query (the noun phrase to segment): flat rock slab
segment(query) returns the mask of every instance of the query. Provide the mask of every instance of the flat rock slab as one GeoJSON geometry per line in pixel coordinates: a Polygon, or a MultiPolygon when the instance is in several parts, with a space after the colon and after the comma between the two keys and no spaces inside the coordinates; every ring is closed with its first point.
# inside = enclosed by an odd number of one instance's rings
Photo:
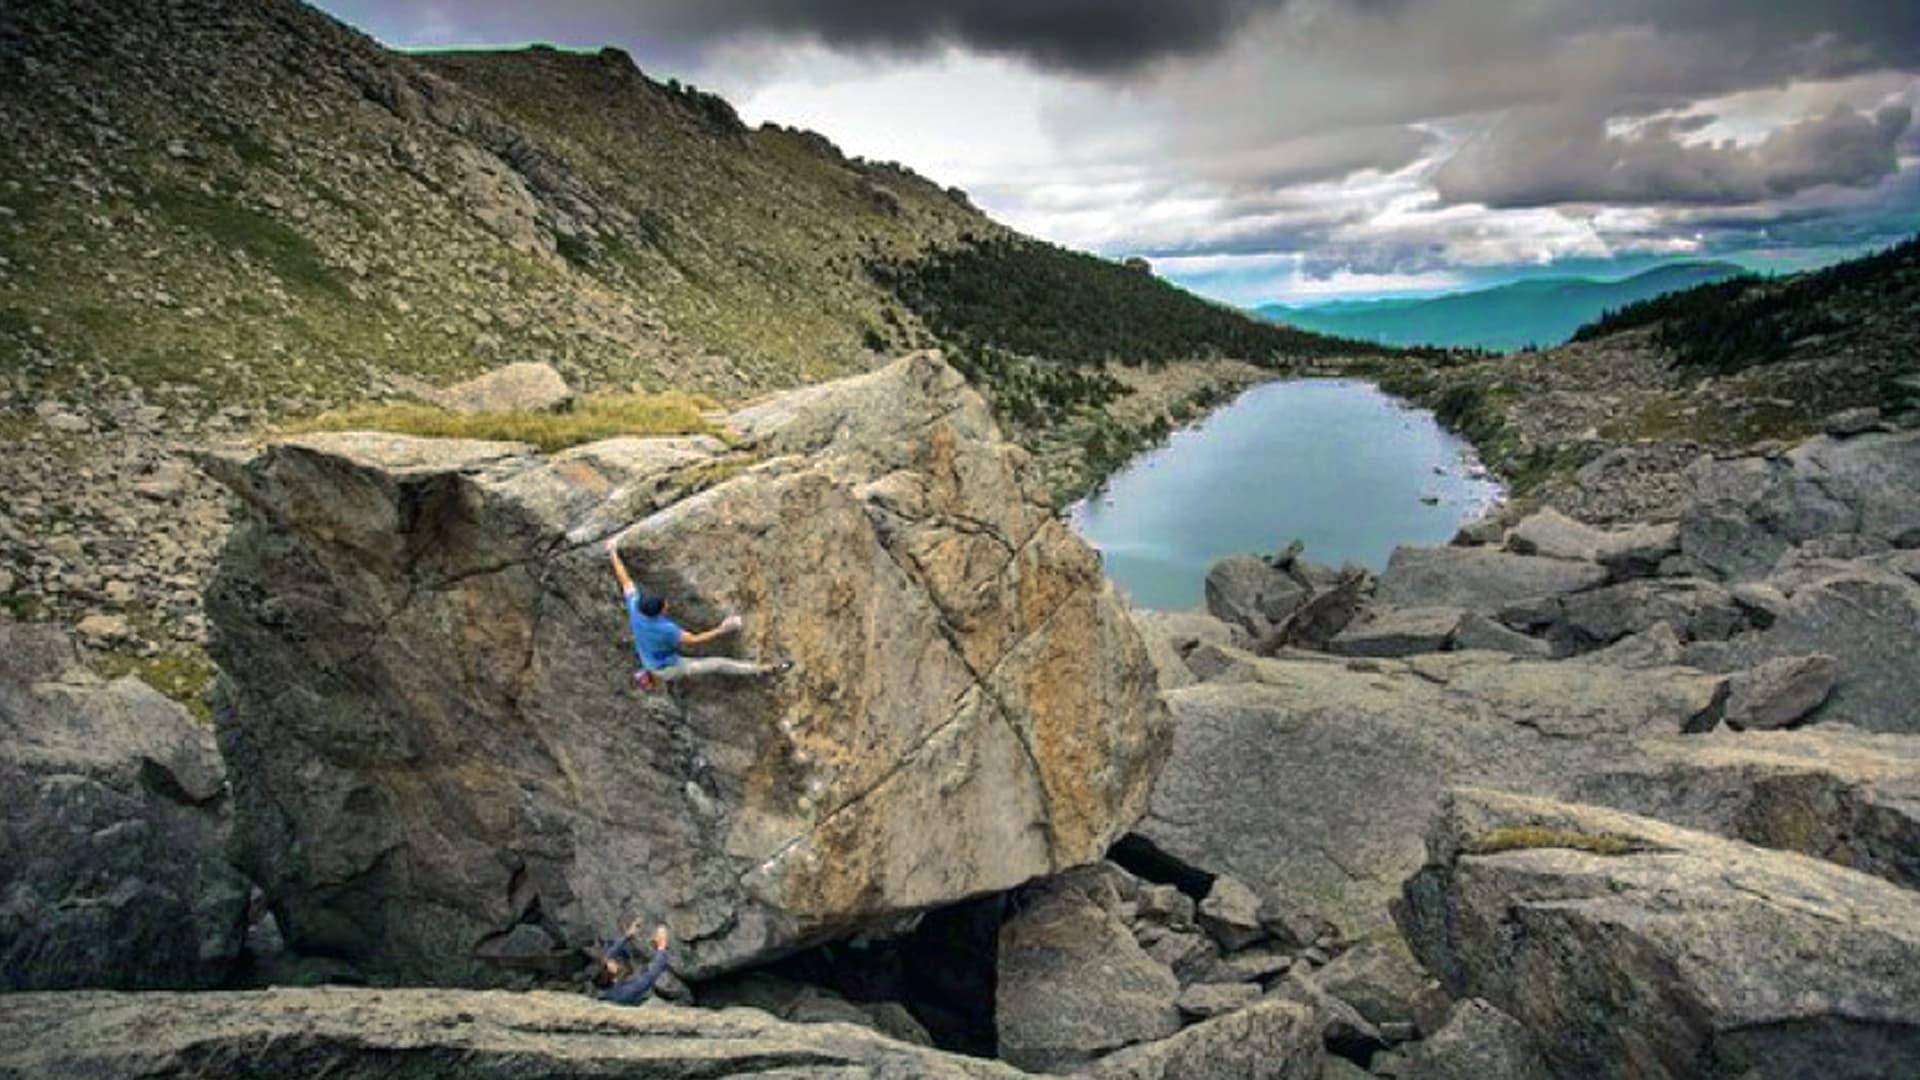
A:
{"type": "Polygon", "coordinates": [[[115,994],[99,992],[0,996],[0,1073],[23,1076],[275,1075],[384,1078],[408,1074],[485,1077],[582,1076],[683,1080],[738,1075],[865,1077],[1010,1078],[1024,1075],[1001,1063],[920,1048],[847,1024],[799,1024],[780,1021],[756,1009],[701,1010],[654,1003],[638,1008],[610,1005],[572,994],[403,989],[326,988],[245,992],[115,994]]]}
{"type": "Polygon", "coordinates": [[[1448,787],[1467,778],[1541,792],[1565,792],[1585,772],[1631,757],[1634,737],[1679,733],[1711,710],[1723,680],[1681,667],[1633,671],[1575,662],[1526,662],[1495,654],[1442,653],[1397,670],[1355,671],[1338,662],[1263,660],[1240,655],[1225,673],[1239,682],[1201,684],[1166,695],[1175,718],[1174,748],[1136,832],[1166,855],[1212,874],[1236,876],[1265,901],[1330,923],[1354,940],[1389,927],[1385,905],[1423,858],[1418,834],[1448,787]]]}
{"type": "Polygon", "coordinates": [[[1387,569],[1376,583],[1375,600],[1380,604],[1409,608],[1446,606],[1491,613],[1530,599],[1557,596],[1600,586],[1608,580],[1609,573],[1598,564],[1508,553],[1481,548],[1430,548],[1400,547],[1393,552],[1387,569]]]}
{"type": "Polygon", "coordinates": [[[1483,997],[1527,1026],[1561,1076],[1878,1077],[1920,1075],[1920,894],[1850,870],[1610,810],[1490,791],[1463,789],[1453,794],[1429,831],[1427,863],[1406,885],[1400,923],[1416,954],[1456,997],[1483,997]]]}

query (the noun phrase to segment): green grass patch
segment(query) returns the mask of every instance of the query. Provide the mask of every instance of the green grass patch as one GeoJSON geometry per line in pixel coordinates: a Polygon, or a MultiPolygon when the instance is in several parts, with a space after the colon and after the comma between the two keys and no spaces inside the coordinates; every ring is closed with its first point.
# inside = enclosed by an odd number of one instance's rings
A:
{"type": "Polygon", "coordinates": [[[288,433],[366,430],[427,437],[458,438],[531,443],[545,453],[618,436],[655,436],[720,433],[702,414],[716,407],[711,398],[675,391],[661,393],[589,397],[576,402],[572,409],[562,412],[505,412],[461,414],[430,405],[402,404],[340,410],[293,422],[282,430],[288,433]]]}
{"type": "Polygon", "coordinates": [[[352,298],[337,274],[323,260],[316,246],[304,235],[272,217],[231,200],[180,187],[160,187],[149,195],[156,210],[176,223],[199,231],[220,245],[240,250],[267,266],[277,276],[296,289],[328,295],[346,302],[352,298]]]}
{"type": "Polygon", "coordinates": [[[1653,850],[1655,846],[1631,837],[1609,833],[1592,834],[1534,826],[1510,826],[1496,829],[1473,842],[1467,849],[1469,854],[1486,855],[1519,850],[1556,848],[1577,850],[1604,856],[1618,856],[1653,850]]]}
{"type": "Polygon", "coordinates": [[[212,724],[212,715],[206,696],[217,671],[209,658],[200,653],[146,657],[114,652],[101,656],[97,662],[103,674],[110,678],[133,674],[159,692],[180,704],[203,724],[212,724]]]}

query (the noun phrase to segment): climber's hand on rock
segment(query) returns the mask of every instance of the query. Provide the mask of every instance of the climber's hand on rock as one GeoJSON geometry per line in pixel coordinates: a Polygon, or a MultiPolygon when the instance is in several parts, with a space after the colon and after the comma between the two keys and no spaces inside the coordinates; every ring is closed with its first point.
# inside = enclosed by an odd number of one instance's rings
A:
{"type": "Polygon", "coordinates": [[[742,620],[740,614],[734,613],[725,617],[721,624],[722,631],[731,631],[738,630],[742,625],[742,620]]]}

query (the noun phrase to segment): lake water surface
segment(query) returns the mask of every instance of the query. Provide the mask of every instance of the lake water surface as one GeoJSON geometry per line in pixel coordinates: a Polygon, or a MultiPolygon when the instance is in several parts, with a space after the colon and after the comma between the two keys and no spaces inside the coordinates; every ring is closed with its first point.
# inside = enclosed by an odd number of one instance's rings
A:
{"type": "Polygon", "coordinates": [[[1313,379],[1262,384],[1128,465],[1098,493],[1068,509],[1074,529],[1102,552],[1108,573],[1138,607],[1186,609],[1202,602],[1204,576],[1213,562],[1229,554],[1275,552],[1296,537],[1304,541],[1307,558],[1334,565],[1350,560],[1380,571],[1397,544],[1443,545],[1461,525],[1482,513],[1502,495],[1498,484],[1485,478],[1465,441],[1441,429],[1432,414],[1390,397],[1369,382],[1347,379],[1313,379]]]}

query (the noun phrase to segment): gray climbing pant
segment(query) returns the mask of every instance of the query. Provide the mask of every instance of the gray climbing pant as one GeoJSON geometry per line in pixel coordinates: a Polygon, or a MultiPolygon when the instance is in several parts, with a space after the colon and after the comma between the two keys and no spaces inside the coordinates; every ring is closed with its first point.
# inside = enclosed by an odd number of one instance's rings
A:
{"type": "Polygon", "coordinates": [[[682,657],[678,662],[654,672],[656,678],[663,682],[669,682],[690,676],[717,675],[748,677],[766,675],[772,671],[771,665],[725,657],[682,657]]]}

